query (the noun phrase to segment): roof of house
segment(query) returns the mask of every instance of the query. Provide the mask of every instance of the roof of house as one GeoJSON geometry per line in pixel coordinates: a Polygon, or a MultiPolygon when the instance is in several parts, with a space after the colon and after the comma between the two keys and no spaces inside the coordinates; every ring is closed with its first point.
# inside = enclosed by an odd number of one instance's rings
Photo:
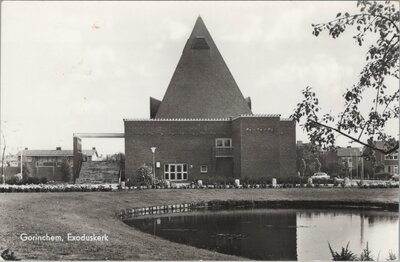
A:
{"type": "MultiPolygon", "coordinates": [[[[156,112],[155,118],[223,118],[236,116],[242,114],[252,114],[249,104],[250,100],[246,101],[227,66],[200,16],[199,15],[192,32],[185,46],[182,54],[163,99],[156,112]]],[[[153,102],[153,109],[158,106],[153,102]]]]}
{"type": "Polygon", "coordinates": [[[362,154],[362,149],[360,148],[337,148],[337,156],[340,157],[360,157],[362,154]]]}
{"type": "MultiPolygon", "coordinates": [[[[55,157],[64,157],[73,156],[73,150],[24,150],[22,153],[23,156],[34,157],[50,157],[48,156],[55,157]]],[[[97,150],[82,150],[82,154],[89,156],[93,156],[93,154],[97,154],[97,150]]],[[[18,152],[17,156],[21,156],[21,152],[18,152]]]]}
{"type": "Polygon", "coordinates": [[[87,156],[92,156],[96,154],[97,156],[97,150],[92,150],[94,149],[90,150],[82,150],[82,153],[87,156]]]}

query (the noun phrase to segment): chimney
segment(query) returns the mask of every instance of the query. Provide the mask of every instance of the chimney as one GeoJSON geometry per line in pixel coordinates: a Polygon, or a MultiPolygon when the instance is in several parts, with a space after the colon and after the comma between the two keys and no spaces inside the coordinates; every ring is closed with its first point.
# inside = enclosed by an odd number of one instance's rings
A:
{"type": "Polygon", "coordinates": [[[56,150],[61,151],[61,147],[56,147],[56,150]]]}
{"type": "Polygon", "coordinates": [[[92,150],[96,150],[96,147],[92,147],[92,150]]]}
{"type": "Polygon", "coordinates": [[[27,146],[24,150],[28,150],[27,146]]]}

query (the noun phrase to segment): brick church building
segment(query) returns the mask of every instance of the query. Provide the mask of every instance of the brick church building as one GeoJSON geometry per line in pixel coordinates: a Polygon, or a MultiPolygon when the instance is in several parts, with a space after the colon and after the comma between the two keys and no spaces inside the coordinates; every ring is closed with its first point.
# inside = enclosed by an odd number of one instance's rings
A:
{"type": "Polygon", "coordinates": [[[201,18],[199,16],[185,47],[162,101],[150,97],[150,119],[124,119],[125,145],[125,170],[127,178],[133,178],[141,164],[153,165],[153,154],[150,148],[155,147],[154,159],[156,176],[172,181],[183,182],[214,176],[224,176],[238,178],[283,178],[296,175],[296,153],[295,122],[289,119],[283,119],[278,115],[257,115],[252,113],[250,98],[244,98],[240,90],[201,18]]]}

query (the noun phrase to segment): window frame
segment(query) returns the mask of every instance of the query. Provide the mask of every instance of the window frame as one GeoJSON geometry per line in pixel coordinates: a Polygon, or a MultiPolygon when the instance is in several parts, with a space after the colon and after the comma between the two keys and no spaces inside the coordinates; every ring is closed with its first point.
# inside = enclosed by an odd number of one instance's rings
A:
{"type": "Polygon", "coordinates": [[[398,160],[398,152],[394,153],[392,153],[385,155],[385,158],[383,159],[388,160],[398,160]]]}
{"type": "Polygon", "coordinates": [[[164,179],[171,181],[184,181],[188,179],[188,165],[185,163],[168,163],[164,164],[164,179]]]}
{"type": "Polygon", "coordinates": [[[215,141],[215,147],[218,148],[232,148],[232,138],[216,138],[215,141]],[[226,146],[225,143],[228,142],[229,140],[229,146],[226,146]],[[219,143],[217,142],[221,142],[222,146],[218,145],[219,143]]]}
{"type": "Polygon", "coordinates": [[[208,166],[206,165],[201,165],[200,168],[200,172],[201,174],[205,174],[208,173],[208,166]]]}

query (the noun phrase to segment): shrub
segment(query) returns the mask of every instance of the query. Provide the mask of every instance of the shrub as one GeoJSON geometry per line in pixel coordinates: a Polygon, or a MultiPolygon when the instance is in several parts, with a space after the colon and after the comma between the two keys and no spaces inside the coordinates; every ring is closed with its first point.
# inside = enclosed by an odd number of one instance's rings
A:
{"type": "Polygon", "coordinates": [[[138,168],[137,173],[136,180],[136,184],[140,186],[149,186],[153,184],[152,168],[151,167],[146,165],[145,163],[138,168]]]}
{"type": "Polygon", "coordinates": [[[125,183],[125,184],[129,189],[135,185],[134,181],[129,179],[130,178],[128,178],[125,183]]]}
{"type": "Polygon", "coordinates": [[[15,181],[15,183],[22,182],[23,178],[23,175],[21,173],[17,173],[19,174],[16,174],[12,177],[15,181]]]}
{"type": "Polygon", "coordinates": [[[71,167],[69,163],[68,158],[64,158],[61,163],[60,170],[61,168],[62,178],[63,182],[71,182],[72,178],[72,176],[71,167]]]}
{"type": "Polygon", "coordinates": [[[26,181],[31,175],[33,172],[31,165],[29,165],[25,163],[24,165],[23,163],[22,176],[22,180],[26,181]]]}
{"type": "Polygon", "coordinates": [[[40,184],[40,178],[36,177],[28,177],[24,183],[22,184],[40,184]]]}
{"type": "Polygon", "coordinates": [[[6,181],[6,184],[13,185],[17,185],[38,184],[46,184],[47,182],[47,178],[45,177],[40,178],[36,177],[28,177],[24,180],[21,179],[22,176],[20,174],[16,174],[20,176],[18,178],[16,175],[6,181]]]}
{"type": "Polygon", "coordinates": [[[15,256],[14,252],[13,252],[8,249],[4,250],[1,254],[1,258],[3,258],[5,260],[12,260],[16,261],[17,260],[21,260],[19,259],[15,256]]]}
{"type": "Polygon", "coordinates": [[[374,261],[374,259],[372,255],[372,252],[369,250],[368,243],[367,241],[366,248],[362,250],[362,252],[360,256],[360,260],[363,261],[374,261]]]}
{"type": "Polygon", "coordinates": [[[389,252],[389,256],[387,260],[389,261],[393,261],[397,260],[397,256],[391,249],[389,252]]]}
{"type": "MultiPolygon", "coordinates": [[[[270,177],[259,177],[255,178],[243,177],[245,178],[241,179],[241,185],[242,183],[245,187],[249,185],[257,185],[255,184],[261,185],[265,185],[272,184],[272,178],[270,177]]],[[[283,181],[278,181],[276,182],[280,183],[283,181]]]]}
{"type": "Polygon", "coordinates": [[[203,184],[211,184],[216,186],[229,185],[233,185],[235,180],[233,177],[219,176],[215,176],[211,177],[208,177],[201,180],[203,180],[203,184]]]}
{"type": "MultiPolygon", "coordinates": [[[[15,175],[14,176],[7,180],[6,179],[6,184],[12,185],[16,185],[18,183],[22,180],[22,176],[21,175],[21,179],[15,175]]],[[[21,174],[16,174],[19,175],[21,174]]]]}
{"type": "Polygon", "coordinates": [[[164,179],[158,179],[156,178],[154,182],[155,185],[161,187],[167,187],[169,185],[169,181],[168,181],[164,179]]]}
{"type": "Polygon", "coordinates": [[[332,257],[334,261],[352,261],[357,260],[357,256],[352,252],[348,249],[349,243],[349,241],[344,249],[344,247],[343,246],[340,253],[337,252],[333,250],[329,242],[328,243],[329,249],[331,253],[332,257]]]}

